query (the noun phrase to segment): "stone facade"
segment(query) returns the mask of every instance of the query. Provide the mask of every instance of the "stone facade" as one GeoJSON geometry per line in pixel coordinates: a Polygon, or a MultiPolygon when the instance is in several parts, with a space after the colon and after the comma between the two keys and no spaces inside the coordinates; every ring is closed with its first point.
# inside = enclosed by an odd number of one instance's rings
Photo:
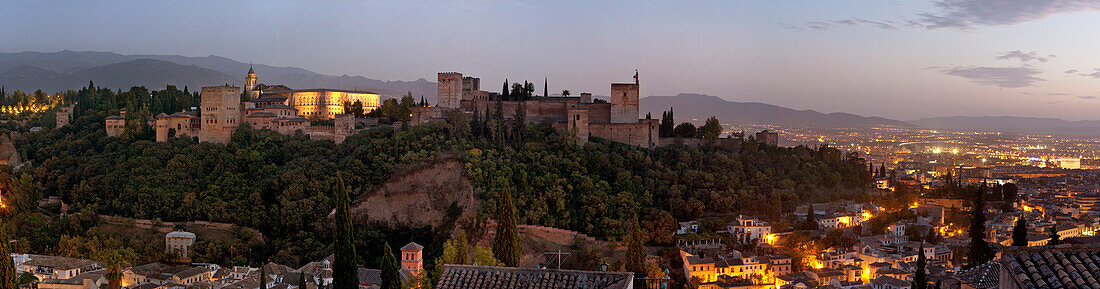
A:
{"type": "Polygon", "coordinates": [[[108,116],[105,121],[106,129],[106,133],[108,137],[119,137],[125,129],[125,118],[118,116],[108,116]]]}
{"type": "Polygon", "coordinates": [[[67,126],[71,123],[72,119],[72,115],[74,110],[75,104],[72,105],[60,107],[56,115],[56,128],[61,128],[67,126]]]}
{"type": "MultiPolygon", "coordinates": [[[[438,73],[437,84],[437,92],[438,102],[436,106],[441,108],[448,109],[458,108],[460,104],[460,100],[462,96],[466,82],[461,73],[453,72],[446,72],[444,73],[438,73]]],[[[473,85],[472,80],[470,85],[473,85]]]]}
{"type": "Polygon", "coordinates": [[[200,106],[201,116],[201,128],[199,134],[199,140],[205,142],[228,143],[233,133],[239,125],[241,118],[240,88],[232,86],[213,86],[201,88],[201,102],[200,106]]]}
{"type": "Polygon", "coordinates": [[[767,129],[762,131],[755,134],[755,140],[761,143],[773,146],[778,146],[779,141],[779,137],[778,133],[774,132],[769,132],[767,129]]]}
{"type": "Polygon", "coordinates": [[[658,134],[659,121],[652,119],[638,119],[638,110],[639,85],[636,74],[634,83],[612,83],[611,88],[612,96],[610,102],[593,103],[592,93],[581,93],[579,97],[537,97],[527,100],[505,100],[491,97],[489,92],[480,90],[480,79],[471,77],[463,77],[461,73],[453,72],[438,73],[439,104],[434,107],[413,107],[411,125],[418,125],[443,119],[443,110],[458,109],[469,114],[476,113],[484,115],[500,106],[504,118],[514,118],[518,109],[522,109],[527,121],[544,123],[570,134],[575,131],[579,145],[583,145],[591,136],[648,148],[660,145],[658,134]]]}
{"type": "Polygon", "coordinates": [[[305,90],[299,90],[279,91],[262,94],[266,98],[285,98],[285,104],[296,109],[301,116],[309,119],[316,120],[335,119],[337,115],[345,114],[344,103],[354,103],[358,100],[363,106],[364,113],[369,112],[381,106],[380,94],[358,91],[327,89],[307,89],[305,90]]]}

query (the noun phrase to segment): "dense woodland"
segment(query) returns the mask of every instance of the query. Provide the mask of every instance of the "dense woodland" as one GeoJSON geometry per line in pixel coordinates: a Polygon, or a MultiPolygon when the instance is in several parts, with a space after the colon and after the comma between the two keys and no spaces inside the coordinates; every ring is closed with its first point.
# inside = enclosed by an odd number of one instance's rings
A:
{"type": "MultiPolygon", "coordinates": [[[[476,114],[472,121],[450,112],[446,124],[404,128],[378,127],[350,137],[342,144],[310,140],[304,135],[287,136],[242,126],[229,145],[202,143],[186,138],[174,138],[165,143],[154,143],[152,131],[144,122],[152,115],[198,105],[197,94],[172,88],[156,92],[137,87],[125,92],[90,87],[66,94],[66,103],[78,103],[72,126],[54,129],[50,122],[41,122],[47,129],[14,138],[28,165],[19,174],[6,170],[0,177],[5,199],[14,196],[23,203],[8,229],[23,251],[54,253],[64,249],[62,238],[96,238],[99,246],[139,246],[138,242],[102,240],[95,230],[97,214],[169,221],[209,220],[258,229],[264,240],[202,240],[196,250],[196,261],[254,265],[268,260],[296,267],[332,253],[332,223],[327,217],[332,210],[336,174],[340,173],[352,196],[380,185],[393,174],[429,159],[453,157],[466,162],[466,171],[482,203],[482,216],[494,216],[504,190],[512,192],[518,223],[546,225],[580,231],[599,238],[622,239],[630,235],[627,224],[636,219],[647,229],[650,244],[670,244],[676,222],[720,214],[761,214],[773,219],[803,203],[848,197],[871,181],[867,163],[856,154],[843,155],[834,148],[777,148],[751,142],[697,147],[671,146],[651,150],[599,140],[577,148],[574,136],[555,132],[543,125],[505,120],[499,110],[476,114]],[[119,138],[105,137],[104,118],[122,108],[129,110],[127,131],[119,138]],[[34,199],[58,195],[74,213],[63,217],[52,211],[34,208],[34,199]]],[[[451,234],[435,228],[387,228],[379,225],[355,226],[357,252],[364,266],[378,267],[382,243],[389,242],[397,247],[413,240],[427,247],[428,267],[451,234]]],[[[416,105],[416,101],[388,101],[384,106],[416,105]]],[[[156,254],[157,250],[136,248],[139,254],[156,254]]],[[[380,111],[404,111],[389,106],[380,111]]],[[[22,130],[11,123],[5,130],[22,130]]]]}

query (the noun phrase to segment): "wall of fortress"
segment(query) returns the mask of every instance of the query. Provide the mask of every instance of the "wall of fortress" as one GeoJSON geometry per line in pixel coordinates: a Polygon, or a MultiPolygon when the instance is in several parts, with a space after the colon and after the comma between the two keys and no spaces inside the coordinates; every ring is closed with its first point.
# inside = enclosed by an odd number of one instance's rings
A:
{"type": "Polygon", "coordinates": [[[591,123],[587,126],[591,136],[607,139],[618,142],[625,143],[645,148],[652,148],[660,145],[659,130],[659,120],[655,119],[642,119],[635,123],[591,123]]]}

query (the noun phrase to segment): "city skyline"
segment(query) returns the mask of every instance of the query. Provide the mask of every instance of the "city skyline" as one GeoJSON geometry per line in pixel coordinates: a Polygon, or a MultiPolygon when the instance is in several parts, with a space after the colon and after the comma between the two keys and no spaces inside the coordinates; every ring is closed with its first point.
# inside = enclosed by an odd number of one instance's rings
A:
{"type": "Polygon", "coordinates": [[[572,90],[605,94],[607,81],[628,81],[636,68],[646,86],[642,96],[700,92],[733,101],[750,101],[825,112],[843,112],[905,120],[927,117],[1002,115],[1089,120],[1100,105],[1100,59],[1087,52],[1099,42],[1086,29],[1097,25],[1095,1],[1005,1],[998,5],[985,5],[980,1],[954,0],[934,2],[886,2],[852,1],[825,4],[812,1],[782,2],[705,2],[682,5],[668,3],[455,1],[412,3],[384,1],[336,1],[317,5],[295,2],[78,2],[16,2],[0,13],[9,23],[0,30],[18,40],[0,44],[0,51],[107,51],[128,54],[218,55],[242,61],[304,68],[321,73],[357,75],[383,80],[431,79],[438,71],[466,71],[481,76],[489,89],[506,78],[514,80],[549,78],[551,91],[572,90]]]}

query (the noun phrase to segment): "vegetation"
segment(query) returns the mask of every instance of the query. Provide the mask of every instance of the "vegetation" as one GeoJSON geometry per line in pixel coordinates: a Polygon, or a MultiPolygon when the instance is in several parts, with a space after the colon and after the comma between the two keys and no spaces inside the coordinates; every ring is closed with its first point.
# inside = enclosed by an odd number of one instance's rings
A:
{"type": "Polygon", "coordinates": [[[507,266],[514,267],[518,265],[521,256],[517,224],[516,223],[515,208],[510,191],[505,190],[498,210],[497,219],[497,227],[495,239],[493,243],[493,255],[507,266]]]}
{"type": "Polygon", "coordinates": [[[400,272],[400,265],[394,255],[390,246],[385,244],[383,247],[381,269],[382,289],[402,289],[402,284],[400,272]]]}
{"type": "MultiPolygon", "coordinates": [[[[8,230],[18,237],[19,252],[58,253],[63,235],[71,244],[68,248],[134,248],[138,262],[156,261],[164,250],[153,242],[107,236],[100,229],[99,214],[170,222],[198,220],[229,223],[260,231],[262,238],[252,239],[241,233],[233,240],[201,240],[195,247],[195,261],[239,265],[273,262],[294,266],[321,259],[336,250],[334,236],[349,233],[327,217],[341,198],[355,199],[357,194],[380,185],[392,175],[426,160],[448,157],[465,162],[465,172],[482,204],[482,217],[498,215],[510,206],[515,224],[537,224],[579,231],[599,238],[616,239],[628,236],[628,221],[636,219],[652,237],[650,242],[669,243],[677,221],[697,219],[705,214],[758,214],[775,219],[806,202],[856,197],[870,180],[867,164],[857,153],[844,155],[832,147],[769,147],[749,142],[739,146],[668,146],[650,150],[596,139],[579,149],[570,137],[538,123],[519,125],[505,121],[498,105],[470,124],[453,116],[451,123],[398,129],[382,126],[351,136],[342,145],[308,139],[305,135],[283,135],[242,126],[228,145],[200,143],[191,138],[175,138],[157,144],[146,121],[150,115],[175,112],[199,104],[196,94],[170,89],[152,92],[139,87],[123,92],[91,87],[65,94],[66,102],[78,102],[71,125],[57,130],[47,121],[45,130],[14,138],[29,165],[19,174],[0,169],[0,188],[7,188],[5,198],[25,205],[27,212],[13,216],[8,230]],[[105,137],[104,118],[127,108],[128,127],[120,138],[105,137]],[[35,208],[36,200],[54,195],[69,205],[69,214],[35,208]],[[340,197],[332,190],[340,181],[356,191],[340,197]]],[[[384,246],[416,241],[426,246],[425,259],[431,269],[453,227],[393,228],[352,220],[360,224],[350,229],[355,252],[382,252],[384,246]]],[[[401,122],[415,102],[410,95],[398,101],[390,100],[371,114],[401,122]]],[[[471,260],[483,265],[506,260],[493,258],[495,250],[472,246],[471,260]]],[[[358,255],[354,263],[378,269],[381,260],[358,255]]],[[[0,125],[0,131],[21,129],[10,123],[0,125]]]]}
{"type": "Polygon", "coordinates": [[[1057,225],[1053,225],[1050,227],[1050,231],[1049,235],[1050,239],[1047,244],[1051,246],[1064,244],[1060,237],[1059,233],[1058,235],[1057,225]]]}
{"type": "MultiPolygon", "coordinates": [[[[337,180],[335,222],[334,250],[333,279],[334,289],[351,289],[358,288],[359,283],[358,276],[358,259],[352,237],[353,232],[349,206],[350,198],[346,190],[342,177],[338,173],[337,180]]],[[[388,252],[388,246],[384,246],[388,252]]]]}
{"type": "Polygon", "coordinates": [[[929,283],[926,268],[927,264],[927,260],[924,251],[924,247],[923,242],[919,248],[918,255],[918,259],[916,262],[915,267],[916,273],[915,271],[914,276],[912,282],[912,289],[928,289],[929,283]]]}
{"type": "Polygon", "coordinates": [[[1012,236],[1012,246],[1028,246],[1027,233],[1027,228],[1028,230],[1026,219],[1021,216],[1016,222],[1013,229],[1012,236]]]}
{"type": "MultiPolygon", "coordinates": [[[[17,280],[14,263],[5,261],[0,263],[0,289],[15,289],[17,280]]],[[[10,256],[11,252],[8,239],[2,227],[0,227],[0,256],[10,256]]]]}
{"type": "Polygon", "coordinates": [[[991,260],[995,257],[995,251],[985,239],[985,227],[986,219],[985,212],[986,210],[984,196],[987,188],[985,182],[974,192],[974,198],[970,221],[971,222],[968,233],[971,237],[967,261],[965,268],[971,268],[985,263],[991,260]]]}

